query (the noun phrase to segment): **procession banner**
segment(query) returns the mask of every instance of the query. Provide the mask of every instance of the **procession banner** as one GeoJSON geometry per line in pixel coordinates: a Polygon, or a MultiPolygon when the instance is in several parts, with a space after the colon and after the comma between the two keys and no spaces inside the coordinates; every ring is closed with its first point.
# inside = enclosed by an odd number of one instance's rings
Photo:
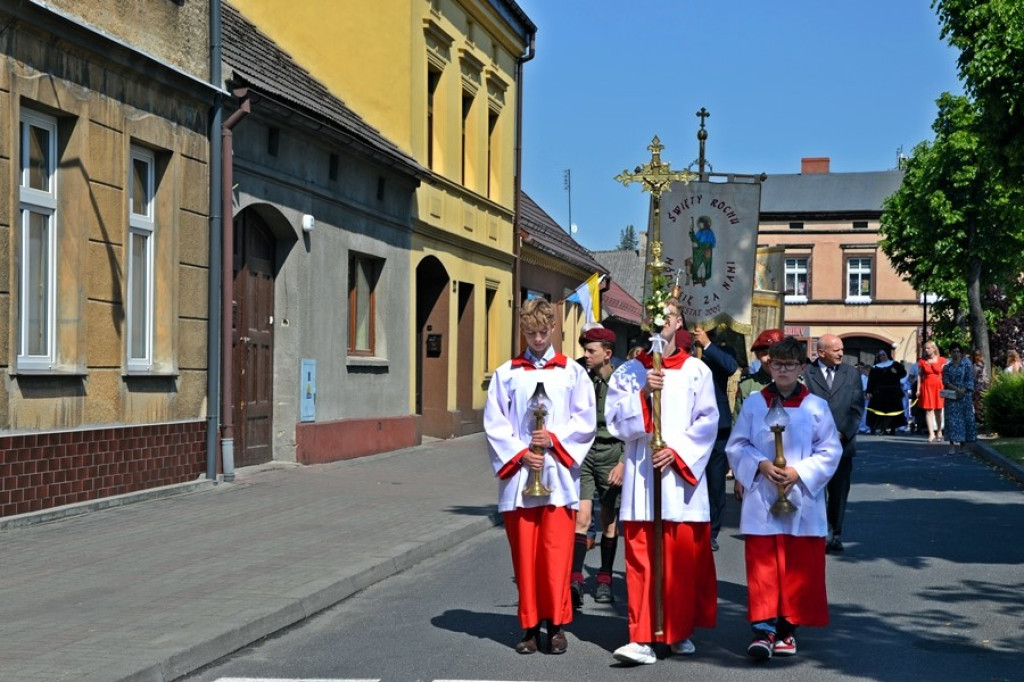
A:
{"type": "Polygon", "coordinates": [[[687,326],[710,329],[723,324],[739,334],[749,334],[751,330],[751,312],[756,262],[758,221],[760,205],[760,182],[673,182],[669,192],[662,195],[660,216],[663,257],[672,268],[687,326]]]}

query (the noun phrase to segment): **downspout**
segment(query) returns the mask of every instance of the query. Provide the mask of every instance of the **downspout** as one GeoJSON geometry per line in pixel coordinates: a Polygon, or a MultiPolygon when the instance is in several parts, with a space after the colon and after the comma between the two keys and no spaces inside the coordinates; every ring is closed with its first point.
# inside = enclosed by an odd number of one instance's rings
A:
{"type": "Polygon", "coordinates": [[[516,113],[515,156],[514,199],[513,248],[514,263],[512,285],[513,318],[512,323],[512,341],[513,355],[518,356],[521,351],[519,327],[520,311],[521,266],[520,257],[522,236],[521,217],[522,167],[522,121],[523,99],[523,65],[535,57],[535,43],[536,31],[529,33],[529,45],[527,53],[518,58],[516,62],[516,113]]]}
{"type": "Polygon", "coordinates": [[[220,256],[222,217],[220,213],[222,204],[221,185],[222,159],[221,136],[223,109],[221,51],[221,0],[211,0],[209,17],[210,55],[210,81],[216,89],[210,125],[210,211],[207,346],[207,377],[208,381],[207,404],[206,461],[207,479],[217,481],[217,443],[219,414],[220,344],[219,338],[221,311],[217,286],[221,279],[221,262],[220,256]]]}
{"type": "Polygon", "coordinates": [[[242,98],[239,108],[224,122],[222,132],[223,180],[222,184],[223,216],[221,303],[223,313],[221,321],[221,355],[222,359],[221,396],[221,440],[224,480],[229,482],[234,480],[233,387],[233,336],[232,331],[234,315],[233,278],[233,127],[250,113],[251,105],[247,89],[235,91],[235,95],[242,98]]]}

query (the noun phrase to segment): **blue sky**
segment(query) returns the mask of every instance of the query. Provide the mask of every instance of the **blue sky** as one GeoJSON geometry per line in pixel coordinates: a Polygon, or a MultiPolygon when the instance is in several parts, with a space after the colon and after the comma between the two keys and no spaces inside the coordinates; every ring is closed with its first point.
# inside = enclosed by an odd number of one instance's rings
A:
{"type": "Polygon", "coordinates": [[[635,184],[626,189],[612,177],[650,160],[649,143],[656,133],[664,144],[663,159],[679,170],[698,158],[696,111],[708,108],[706,156],[717,173],[799,173],[801,157],[830,157],[833,173],[894,169],[899,147],[908,155],[917,143],[931,139],[936,99],[944,91],[963,93],[955,71],[957,52],[940,39],[938,22],[929,0],[862,0],[842,2],[816,0],[696,2],[692,0],[516,0],[538,27],[536,57],[524,66],[523,187],[562,227],[569,228],[569,197],[563,182],[564,169],[572,170],[571,219],[578,227],[575,239],[591,250],[614,249],[625,225],[646,226],[647,198],[635,184]]]}

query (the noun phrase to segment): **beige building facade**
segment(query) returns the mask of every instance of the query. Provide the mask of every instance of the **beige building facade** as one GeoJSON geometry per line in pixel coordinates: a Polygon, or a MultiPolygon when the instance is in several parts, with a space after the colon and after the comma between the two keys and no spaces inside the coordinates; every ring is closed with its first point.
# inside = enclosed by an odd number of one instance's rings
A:
{"type": "Polygon", "coordinates": [[[129,12],[113,11],[110,3],[59,0],[5,4],[0,10],[0,282],[0,474],[0,517],[193,479],[204,471],[206,429],[209,206],[208,117],[215,89],[208,85],[208,3],[132,3],[129,12]]]}
{"type": "Polygon", "coordinates": [[[898,189],[904,172],[898,170],[860,173],[831,173],[828,158],[803,158],[801,174],[770,176],[763,185],[759,230],[759,246],[783,248],[783,274],[785,301],[785,326],[787,333],[807,341],[809,356],[815,357],[813,344],[822,334],[836,334],[844,340],[846,362],[872,364],[876,350],[884,347],[895,359],[912,364],[920,356],[919,342],[924,311],[920,295],[897,274],[879,247],[879,223],[884,199],[898,189]]]}

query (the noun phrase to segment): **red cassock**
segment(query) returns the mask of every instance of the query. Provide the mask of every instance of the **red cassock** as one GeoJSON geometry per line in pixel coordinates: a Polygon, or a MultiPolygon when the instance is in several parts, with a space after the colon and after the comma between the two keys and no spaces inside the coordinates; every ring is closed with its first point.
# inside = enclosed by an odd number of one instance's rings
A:
{"type": "Polygon", "coordinates": [[[571,623],[573,614],[569,586],[575,534],[575,510],[565,507],[546,506],[542,507],[521,508],[503,514],[506,533],[512,553],[512,562],[519,595],[518,615],[520,624],[524,629],[535,626],[543,619],[551,619],[556,626],[571,623]]]}
{"type": "Polygon", "coordinates": [[[653,585],[653,522],[623,522],[623,533],[626,543],[626,552],[629,638],[631,642],[678,642],[691,637],[695,627],[713,628],[716,624],[717,604],[717,582],[714,561],[710,546],[710,523],[664,521],[662,532],[664,547],[663,594],[664,632],[660,637],[654,634],[653,585]]]}
{"type": "Polygon", "coordinates": [[[829,622],[825,577],[825,538],[784,535],[767,536],[749,535],[745,539],[745,550],[748,587],[748,619],[754,623],[772,619],[782,615],[793,625],[824,626],[829,622]]]}

